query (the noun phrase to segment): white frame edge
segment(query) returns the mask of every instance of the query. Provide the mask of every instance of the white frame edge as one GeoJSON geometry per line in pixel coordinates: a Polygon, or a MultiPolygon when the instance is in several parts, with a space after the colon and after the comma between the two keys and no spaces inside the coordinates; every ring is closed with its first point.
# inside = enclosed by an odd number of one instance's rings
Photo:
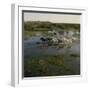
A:
{"type": "Polygon", "coordinates": [[[84,49],[83,49],[85,38],[84,30],[86,30],[86,25],[87,9],[85,8],[68,7],[63,6],[63,8],[61,5],[62,8],[42,7],[36,7],[27,5],[19,4],[12,4],[11,9],[11,47],[12,45],[11,52],[11,85],[16,87],[17,86],[26,86],[37,85],[44,84],[42,85],[47,84],[43,81],[45,81],[47,77],[48,79],[48,81],[52,83],[52,80],[58,79],[59,81],[57,82],[62,83],[77,82],[83,82],[87,81],[87,64],[86,57],[84,57],[84,49]],[[44,11],[50,11],[65,12],[69,12],[80,13],[82,14],[81,21],[81,45],[82,43],[81,50],[81,57],[82,61],[81,64],[82,62],[81,71],[81,75],[76,75],[75,77],[67,76],[59,76],[45,77],[41,78],[44,80],[40,83],[37,82],[41,80],[40,79],[39,77],[35,78],[34,77],[27,80],[27,77],[26,79],[22,79],[22,67],[21,69],[22,63],[22,59],[21,55],[22,51],[22,10],[35,10],[39,11],[37,10],[44,11]],[[55,77],[60,77],[58,78],[55,77]]]}

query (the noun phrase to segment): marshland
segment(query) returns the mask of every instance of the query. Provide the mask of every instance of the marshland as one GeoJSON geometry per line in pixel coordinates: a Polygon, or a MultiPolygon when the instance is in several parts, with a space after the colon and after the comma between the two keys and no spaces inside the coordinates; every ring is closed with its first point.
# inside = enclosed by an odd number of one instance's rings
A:
{"type": "Polygon", "coordinates": [[[48,76],[56,76],[73,75],[80,75],[80,24],[76,24],[60,23],[56,23],[40,21],[26,21],[28,22],[24,22],[24,33],[23,31],[24,37],[23,43],[24,47],[24,77],[31,77],[48,76]]]}

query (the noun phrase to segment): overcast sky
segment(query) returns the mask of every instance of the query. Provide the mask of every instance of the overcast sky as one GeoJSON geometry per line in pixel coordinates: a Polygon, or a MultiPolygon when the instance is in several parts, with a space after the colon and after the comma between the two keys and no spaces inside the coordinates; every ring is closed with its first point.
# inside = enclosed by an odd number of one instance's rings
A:
{"type": "Polygon", "coordinates": [[[24,12],[24,21],[48,21],[58,23],[74,23],[79,24],[80,22],[80,15],[76,15],[66,14],[58,14],[44,13],[38,13],[28,12],[24,12]]]}

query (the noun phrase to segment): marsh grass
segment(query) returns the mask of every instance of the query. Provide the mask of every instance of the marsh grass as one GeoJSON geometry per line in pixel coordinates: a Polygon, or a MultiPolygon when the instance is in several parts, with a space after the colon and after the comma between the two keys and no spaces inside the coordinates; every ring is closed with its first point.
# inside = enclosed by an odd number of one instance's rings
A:
{"type": "Polygon", "coordinates": [[[24,63],[24,76],[27,77],[34,77],[39,76],[37,77],[42,76],[49,76],[64,75],[71,75],[80,74],[77,72],[73,71],[72,67],[74,66],[72,66],[68,63],[72,61],[73,60],[68,60],[70,61],[66,63],[66,61],[64,57],[64,55],[52,55],[54,56],[50,56],[40,57],[42,58],[39,57],[33,58],[29,60],[25,60],[24,63]]]}

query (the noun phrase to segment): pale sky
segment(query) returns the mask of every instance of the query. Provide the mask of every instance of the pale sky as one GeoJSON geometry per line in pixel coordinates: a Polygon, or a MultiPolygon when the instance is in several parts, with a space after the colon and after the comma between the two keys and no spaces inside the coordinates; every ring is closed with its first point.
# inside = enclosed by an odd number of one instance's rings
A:
{"type": "Polygon", "coordinates": [[[58,14],[44,13],[38,13],[28,12],[24,12],[24,21],[48,21],[56,23],[71,23],[80,24],[80,15],[76,15],[66,14],[58,14]]]}

